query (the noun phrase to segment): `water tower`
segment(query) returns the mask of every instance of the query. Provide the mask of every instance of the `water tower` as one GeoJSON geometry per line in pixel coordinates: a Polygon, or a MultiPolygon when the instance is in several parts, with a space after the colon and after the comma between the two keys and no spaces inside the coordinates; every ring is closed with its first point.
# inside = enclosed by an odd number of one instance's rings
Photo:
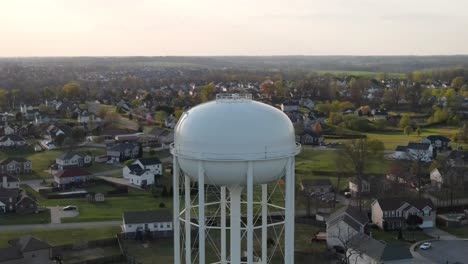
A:
{"type": "Polygon", "coordinates": [[[196,106],[183,114],[176,126],[174,142],[171,148],[174,167],[174,264],[209,263],[233,264],[248,263],[270,263],[272,256],[271,251],[280,246],[284,263],[294,264],[294,229],[295,195],[294,156],[300,152],[300,145],[296,143],[293,125],[287,116],[279,110],[269,105],[253,101],[251,95],[227,94],[218,94],[215,100],[196,106]],[[269,184],[278,186],[284,194],[282,198],[272,197],[273,190],[268,189],[269,184]],[[274,229],[274,234],[283,238],[271,239],[271,229],[281,227],[281,232],[274,229]],[[215,190],[214,198],[208,194],[210,188],[215,190]],[[272,250],[271,241],[277,241],[272,250]]]}

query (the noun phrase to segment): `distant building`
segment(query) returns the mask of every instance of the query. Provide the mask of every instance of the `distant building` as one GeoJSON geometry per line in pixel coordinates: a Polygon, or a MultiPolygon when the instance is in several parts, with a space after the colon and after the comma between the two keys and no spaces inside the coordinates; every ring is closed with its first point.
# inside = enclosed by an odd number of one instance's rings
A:
{"type": "Polygon", "coordinates": [[[58,167],[59,170],[63,170],[69,168],[90,166],[92,162],[92,157],[89,155],[83,155],[73,152],[66,152],[56,159],[56,163],[58,167]]]}
{"type": "MultiPolygon", "coordinates": [[[[349,181],[349,189],[352,196],[355,197],[357,196],[359,190],[358,188],[359,184],[357,179],[355,178],[351,178],[349,181]]],[[[365,179],[361,179],[361,186],[360,191],[362,195],[366,195],[370,193],[371,189],[371,185],[369,181],[365,179]]]]}
{"type": "Polygon", "coordinates": [[[139,157],[141,153],[140,152],[140,145],[137,143],[128,142],[124,143],[118,143],[114,145],[107,148],[107,157],[108,155],[110,161],[113,162],[121,162],[129,159],[133,159],[139,157]]]}
{"type": "Polygon", "coordinates": [[[9,241],[10,246],[6,248],[0,248],[0,263],[5,264],[42,264],[51,263],[51,246],[47,243],[37,238],[27,235],[14,240],[9,241]]]}
{"type": "Polygon", "coordinates": [[[0,138],[0,147],[11,148],[22,147],[26,145],[26,140],[22,137],[18,135],[12,134],[8,135],[6,135],[0,138]]]}
{"type": "Polygon", "coordinates": [[[283,103],[282,103],[280,107],[283,112],[292,112],[299,111],[299,102],[290,100],[292,101],[287,101],[283,103]]]}
{"type": "Polygon", "coordinates": [[[59,187],[65,187],[68,185],[73,184],[77,184],[89,181],[91,176],[93,176],[89,172],[81,168],[70,168],[65,170],[57,171],[54,175],[54,180],[59,187]]]}
{"type": "Polygon", "coordinates": [[[333,186],[330,180],[328,179],[317,179],[315,180],[302,180],[301,183],[301,187],[302,191],[309,193],[326,193],[333,192],[333,186]]]}
{"type": "Polygon", "coordinates": [[[19,188],[19,179],[10,175],[6,174],[4,174],[0,176],[1,180],[0,184],[0,188],[11,189],[15,189],[19,188]]]}
{"type": "Polygon", "coordinates": [[[3,173],[7,173],[15,175],[21,174],[26,173],[24,174],[28,174],[32,172],[32,161],[22,158],[7,158],[0,161],[0,172],[3,173]]]}
{"type": "Polygon", "coordinates": [[[160,210],[146,211],[140,211],[124,212],[123,217],[122,232],[126,238],[144,239],[143,238],[146,234],[150,234],[153,238],[164,237],[171,237],[173,234],[173,214],[172,210],[168,209],[158,209],[160,210]]]}
{"type": "Polygon", "coordinates": [[[450,148],[450,144],[451,140],[448,138],[444,136],[438,135],[430,135],[422,140],[422,144],[423,143],[431,144],[433,147],[434,148],[438,150],[446,150],[450,148]]]}

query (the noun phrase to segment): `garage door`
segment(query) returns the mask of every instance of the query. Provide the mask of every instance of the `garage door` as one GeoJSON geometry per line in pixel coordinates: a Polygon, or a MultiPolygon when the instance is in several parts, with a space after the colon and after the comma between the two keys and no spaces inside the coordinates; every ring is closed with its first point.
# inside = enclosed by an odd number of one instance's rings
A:
{"type": "Polygon", "coordinates": [[[419,226],[422,228],[429,228],[434,227],[433,222],[434,221],[423,221],[423,223],[419,226]]]}

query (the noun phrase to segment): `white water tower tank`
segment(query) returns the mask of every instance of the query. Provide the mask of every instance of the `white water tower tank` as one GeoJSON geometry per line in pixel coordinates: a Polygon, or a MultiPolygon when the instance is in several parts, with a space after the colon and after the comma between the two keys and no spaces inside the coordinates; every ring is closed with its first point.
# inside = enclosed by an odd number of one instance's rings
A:
{"type": "Polygon", "coordinates": [[[203,160],[205,173],[205,184],[211,184],[219,186],[246,185],[247,161],[253,161],[254,184],[259,184],[272,182],[284,175],[284,171],[288,158],[297,154],[299,149],[295,141],[294,127],[288,117],[280,110],[271,106],[251,99],[251,95],[225,94],[219,94],[215,100],[197,106],[184,113],[177,124],[175,131],[173,154],[178,157],[180,169],[194,181],[198,180],[198,161],[203,160]]]}

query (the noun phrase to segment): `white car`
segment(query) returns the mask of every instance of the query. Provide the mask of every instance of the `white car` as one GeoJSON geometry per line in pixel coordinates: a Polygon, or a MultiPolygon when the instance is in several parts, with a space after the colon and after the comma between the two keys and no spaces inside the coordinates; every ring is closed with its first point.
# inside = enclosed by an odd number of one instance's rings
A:
{"type": "Polygon", "coordinates": [[[426,242],[420,245],[420,249],[425,250],[430,249],[432,245],[430,244],[432,243],[426,242]]]}

